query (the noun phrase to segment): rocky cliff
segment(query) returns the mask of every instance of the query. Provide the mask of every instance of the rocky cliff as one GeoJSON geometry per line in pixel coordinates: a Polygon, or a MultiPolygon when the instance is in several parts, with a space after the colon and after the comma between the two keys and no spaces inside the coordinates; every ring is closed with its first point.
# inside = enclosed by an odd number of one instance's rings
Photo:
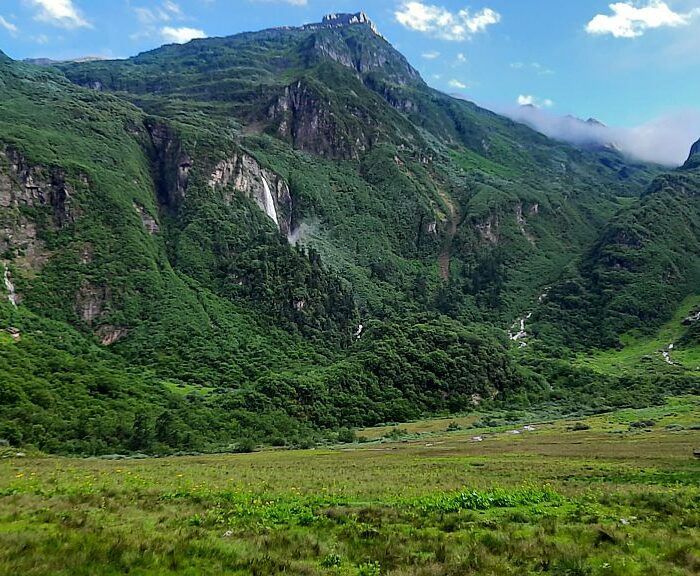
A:
{"type": "Polygon", "coordinates": [[[242,192],[255,201],[260,208],[285,236],[289,236],[292,231],[292,214],[293,210],[292,199],[288,184],[280,176],[269,170],[262,168],[256,160],[248,154],[239,153],[217,163],[207,182],[211,188],[222,190],[227,204],[231,201],[233,195],[238,192],[242,192]]]}
{"type": "MultiPolygon", "coordinates": [[[[38,233],[40,228],[57,230],[74,223],[77,209],[74,203],[75,190],[63,169],[41,165],[33,165],[18,151],[11,147],[0,148],[0,251],[6,258],[11,257],[17,266],[35,271],[39,270],[47,258],[47,251],[38,233]]],[[[87,177],[81,175],[78,179],[82,187],[88,187],[87,177]]]]}

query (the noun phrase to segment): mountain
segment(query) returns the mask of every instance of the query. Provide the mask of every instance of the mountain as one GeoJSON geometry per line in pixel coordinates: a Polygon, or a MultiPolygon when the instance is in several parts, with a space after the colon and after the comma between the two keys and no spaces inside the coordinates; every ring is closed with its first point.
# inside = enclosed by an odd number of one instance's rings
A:
{"type": "Polygon", "coordinates": [[[692,169],[697,168],[700,164],[700,139],[691,148],[690,153],[688,158],[683,168],[692,169]]]}
{"type": "Polygon", "coordinates": [[[40,66],[53,66],[61,63],[68,62],[89,62],[103,60],[103,57],[91,56],[82,57],[68,60],[55,60],[48,58],[28,58],[23,60],[23,62],[40,66]]]}
{"type": "Polygon", "coordinates": [[[696,113],[680,112],[663,116],[634,127],[622,127],[608,126],[593,118],[585,120],[569,115],[559,115],[548,109],[544,109],[531,105],[501,108],[500,112],[516,121],[521,122],[549,137],[578,147],[603,153],[606,149],[625,155],[629,164],[651,162],[670,169],[683,165],[688,148],[700,132],[700,118],[696,113]]]}
{"type": "Polygon", "coordinates": [[[650,185],[638,201],[621,211],[606,225],[599,239],[582,259],[569,278],[552,289],[541,313],[540,331],[545,335],[561,334],[561,340],[556,340],[558,345],[603,347],[622,346],[622,340],[632,332],[651,335],[672,318],[683,302],[694,301],[700,297],[700,227],[700,165],[696,162],[698,147],[696,143],[686,165],[677,171],[659,176],[650,185]]]}
{"type": "MultiPolygon", "coordinates": [[[[431,89],[363,14],[329,15],[320,23],[168,45],[126,60],[62,63],[46,67],[0,59],[0,240],[6,297],[0,306],[5,332],[0,342],[0,375],[7,383],[0,407],[0,437],[66,453],[234,449],[250,440],[297,445],[333,435],[340,427],[401,420],[492,403],[513,407],[551,400],[582,405],[575,384],[525,361],[511,345],[506,330],[547,291],[592,260],[632,206],[651,221],[657,206],[643,192],[659,168],[629,161],[614,150],[584,150],[556,142],[516,122],[431,89]]],[[[656,179],[679,193],[681,174],[656,179]]],[[[597,379],[611,390],[621,387],[615,379],[597,379]]],[[[564,324],[555,321],[550,332],[560,334],[564,324]]]]}
{"type": "Polygon", "coordinates": [[[293,206],[288,228],[312,229],[324,260],[353,281],[365,314],[372,316],[400,308],[416,309],[411,294],[421,290],[429,300],[448,278],[486,315],[509,321],[516,309],[535,297],[540,288],[520,279],[533,267],[541,267],[540,285],[555,279],[564,260],[575,256],[619,205],[619,197],[635,194],[655,171],[644,165],[632,165],[615,152],[592,153],[557,144],[528,129],[466,102],[458,101],[429,88],[401,54],[380,37],[366,17],[360,14],[332,18],[299,28],[283,28],[225,38],[196,40],[184,46],[167,46],[125,61],[62,65],[61,69],[76,84],[114,92],[145,110],[184,122],[199,123],[198,114],[218,132],[223,123],[255,157],[265,158],[292,188],[293,206]],[[510,272],[494,286],[489,278],[492,259],[475,257],[482,252],[497,252],[497,267],[510,272]],[[360,162],[359,169],[342,162],[360,162]],[[507,290],[510,298],[497,295],[507,290]]]}

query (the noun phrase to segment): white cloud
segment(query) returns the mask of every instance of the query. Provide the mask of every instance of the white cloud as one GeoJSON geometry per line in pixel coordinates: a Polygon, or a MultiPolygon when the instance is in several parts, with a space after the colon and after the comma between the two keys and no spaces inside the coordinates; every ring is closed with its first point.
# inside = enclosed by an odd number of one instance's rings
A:
{"type": "Polygon", "coordinates": [[[288,4],[292,6],[308,6],[308,0],[250,0],[258,3],[283,3],[288,4]]]}
{"type": "Polygon", "coordinates": [[[663,0],[647,0],[644,4],[630,0],[615,3],[608,5],[613,15],[598,14],[587,24],[586,29],[587,33],[597,35],[610,34],[616,38],[634,38],[642,36],[647,30],[663,27],[677,27],[687,25],[696,15],[700,14],[700,10],[696,9],[686,13],[676,13],[663,0]]]}
{"type": "Polygon", "coordinates": [[[550,98],[540,99],[532,95],[524,95],[520,94],[517,99],[518,106],[526,106],[539,108],[542,107],[549,108],[554,106],[554,102],[550,98]]]}
{"type": "Polygon", "coordinates": [[[69,29],[73,29],[83,27],[91,27],[90,23],[82,16],[80,12],[73,3],[73,0],[28,0],[32,5],[39,9],[35,19],[53,25],[69,29]]]}
{"type": "Polygon", "coordinates": [[[171,0],[164,0],[162,4],[164,10],[169,13],[175,17],[180,19],[184,17],[182,10],[179,5],[175,2],[171,0]]]}
{"type": "Polygon", "coordinates": [[[207,36],[203,30],[189,27],[179,27],[179,28],[167,26],[160,29],[161,36],[165,42],[182,44],[198,38],[206,38],[207,36]]]}
{"type": "Polygon", "coordinates": [[[399,9],[395,11],[395,18],[400,24],[409,29],[431,35],[445,40],[456,41],[463,41],[497,23],[501,20],[500,14],[489,8],[485,8],[473,14],[466,8],[454,13],[443,7],[426,4],[416,1],[402,2],[399,9]]]}
{"type": "Polygon", "coordinates": [[[146,25],[152,25],[158,22],[168,22],[174,19],[182,20],[185,16],[182,10],[178,4],[170,0],[164,0],[160,5],[149,8],[141,7],[135,7],[132,9],[140,23],[146,25]]]}
{"type": "Polygon", "coordinates": [[[440,56],[440,52],[436,51],[430,51],[422,54],[422,58],[430,60],[436,59],[440,56]]]}
{"type": "Polygon", "coordinates": [[[450,87],[458,89],[466,89],[468,86],[464,83],[456,79],[452,79],[448,83],[450,87]]]}
{"type": "Polygon", "coordinates": [[[457,62],[461,64],[468,62],[466,57],[463,53],[459,53],[457,56],[457,62]]]}
{"type": "Polygon", "coordinates": [[[510,64],[510,68],[517,70],[531,70],[535,72],[538,76],[544,76],[553,75],[554,71],[537,62],[526,63],[520,62],[515,62],[510,64]]]}
{"type": "Polygon", "coordinates": [[[694,109],[679,110],[670,114],[662,116],[636,127],[628,128],[608,127],[594,120],[584,121],[569,115],[560,116],[541,109],[530,107],[514,107],[497,111],[515,120],[526,124],[549,137],[581,146],[613,146],[624,154],[635,159],[671,166],[680,166],[686,159],[691,146],[697,140],[700,133],[700,110],[694,109]]]}
{"type": "Polygon", "coordinates": [[[19,30],[17,26],[7,20],[2,16],[0,14],[0,27],[1,27],[8,31],[11,35],[15,35],[19,30]]]}

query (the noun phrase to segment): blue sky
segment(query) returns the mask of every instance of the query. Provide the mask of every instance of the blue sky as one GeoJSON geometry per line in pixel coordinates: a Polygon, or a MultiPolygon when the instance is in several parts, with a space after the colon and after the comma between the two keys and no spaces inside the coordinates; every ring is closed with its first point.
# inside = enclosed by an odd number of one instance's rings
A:
{"type": "Polygon", "coordinates": [[[386,0],[0,0],[0,48],[14,58],[41,57],[60,59],[88,56],[127,57],[167,42],[201,35],[218,36],[282,25],[298,25],[319,20],[324,13],[366,11],[386,38],[405,54],[431,85],[446,92],[460,93],[481,104],[498,109],[529,102],[558,114],[571,113],[587,119],[589,115],[613,126],[636,126],[662,116],[683,114],[700,106],[700,0],[517,0],[430,0],[420,1],[386,0]]]}

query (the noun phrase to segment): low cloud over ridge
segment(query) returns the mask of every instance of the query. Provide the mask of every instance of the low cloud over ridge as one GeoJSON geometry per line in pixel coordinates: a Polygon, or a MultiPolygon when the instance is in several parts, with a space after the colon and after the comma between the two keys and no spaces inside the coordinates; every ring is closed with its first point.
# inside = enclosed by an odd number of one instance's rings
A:
{"type": "Polygon", "coordinates": [[[496,110],[498,112],[527,125],[551,138],[583,146],[613,146],[626,155],[635,159],[661,164],[667,166],[680,166],[685,162],[692,144],[700,138],[700,109],[681,110],[661,116],[637,127],[629,128],[621,128],[609,127],[593,120],[585,121],[569,116],[559,116],[533,106],[521,106],[516,108],[496,110]]]}

